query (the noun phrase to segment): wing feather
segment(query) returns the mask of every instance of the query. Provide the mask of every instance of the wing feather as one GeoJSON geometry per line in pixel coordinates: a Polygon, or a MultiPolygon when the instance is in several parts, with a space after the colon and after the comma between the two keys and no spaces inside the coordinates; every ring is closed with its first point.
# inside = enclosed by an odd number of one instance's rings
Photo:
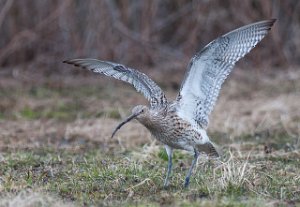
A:
{"type": "Polygon", "coordinates": [[[275,21],[274,19],[255,23],[241,27],[226,34],[214,40],[205,47],[191,59],[188,70],[186,74],[179,93],[176,100],[178,105],[177,111],[180,116],[190,121],[196,122],[203,127],[207,127],[208,123],[208,117],[213,109],[223,83],[232,70],[236,62],[247,54],[251,49],[255,47],[258,42],[261,41],[271,28],[275,21]]]}
{"type": "Polygon", "coordinates": [[[150,103],[151,108],[161,107],[165,107],[167,104],[167,100],[164,93],[158,85],[146,75],[134,69],[129,68],[123,65],[111,62],[106,61],[102,61],[95,59],[73,59],[64,61],[64,63],[72,64],[72,65],[81,67],[82,68],[87,69],[96,73],[103,74],[128,83],[134,86],[137,91],[142,93],[150,103]]]}

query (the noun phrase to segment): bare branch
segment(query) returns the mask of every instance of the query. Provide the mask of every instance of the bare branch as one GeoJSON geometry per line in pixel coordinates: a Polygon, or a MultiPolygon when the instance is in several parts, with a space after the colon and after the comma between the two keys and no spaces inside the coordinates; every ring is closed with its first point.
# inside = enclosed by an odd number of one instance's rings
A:
{"type": "Polygon", "coordinates": [[[7,0],[0,13],[0,29],[4,21],[5,17],[10,9],[14,1],[15,0],[7,0]]]}
{"type": "Polygon", "coordinates": [[[183,59],[184,59],[184,55],[181,53],[177,51],[172,50],[166,47],[160,46],[157,45],[152,42],[150,42],[142,37],[140,34],[133,31],[128,28],[120,21],[119,17],[119,13],[117,13],[117,9],[116,9],[114,4],[113,1],[107,0],[105,0],[106,3],[109,10],[109,12],[113,21],[113,25],[117,31],[118,31],[129,39],[145,47],[151,48],[154,49],[167,56],[171,56],[172,58],[183,59]]]}
{"type": "MultiPolygon", "coordinates": [[[[14,52],[38,39],[38,33],[46,27],[53,21],[58,18],[62,11],[70,4],[71,0],[65,0],[57,9],[53,11],[51,15],[48,16],[38,24],[32,29],[27,29],[22,31],[15,35],[12,39],[0,52],[0,66],[1,64],[5,58],[14,52]]],[[[14,0],[10,0],[8,1],[12,1],[14,0]]]]}

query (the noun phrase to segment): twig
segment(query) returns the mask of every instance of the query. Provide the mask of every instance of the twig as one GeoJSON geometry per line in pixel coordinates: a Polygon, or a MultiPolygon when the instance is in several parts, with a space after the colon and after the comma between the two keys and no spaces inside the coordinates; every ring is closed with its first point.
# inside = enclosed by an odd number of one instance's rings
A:
{"type": "MultiPolygon", "coordinates": [[[[27,29],[20,32],[13,37],[11,41],[7,44],[5,48],[1,50],[0,55],[0,66],[5,57],[6,57],[15,51],[34,41],[38,39],[38,33],[46,27],[53,21],[57,18],[58,18],[62,11],[69,5],[71,1],[69,0],[65,0],[57,9],[52,12],[52,14],[48,16],[44,19],[32,29],[27,29]]],[[[1,14],[4,12],[1,12],[0,17],[0,26],[1,24],[1,14]]],[[[14,0],[10,0],[8,1],[12,1],[14,0]]]]}
{"type": "Polygon", "coordinates": [[[14,1],[15,0],[7,0],[2,9],[0,13],[0,28],[1,28],[4,21],[5,17],[6,16],[14,1]]]}
{"type": "Polygon", "coordinates": [[[176,12],[175,13],[168,16],[162,21],[158,22],[155,26],[154,31],[153,30],[152,34],[157,32],[164,28],[165,27],[169,25],[173,22],[180,18],[181,17],[185,15],[192,10],[193,6],[192,5],[193,3],[191,2],[186,4],[176,12]]]}
{"type": "Polygon", "coordinates": [[[145,179],[139,183],[133,186],[126,189],[126,191],[131,190],[139,186],[140,186],[149,181],[151,181],[151,179],[149,178],[147,178],[145,179]]]}
{"type": "Polygon", "coordinates": [[[151,48],[159,51],[165,55],[170,56],[174,58],[174,57],[178,59],[184,59],[184,55],[180,53],[165,47],[155,45],[153,42],[150,42],[146,40],[139,34],[129,29],[120,21],[119,17],[119,13],[115,12],[117,11],[113,2],[114,1],[106,0],[105,1],[106,3],[113,22],[113,25],[118,31],[129,39],[136,42],[136,43],[140,44],[145,47],[151,48]]]}

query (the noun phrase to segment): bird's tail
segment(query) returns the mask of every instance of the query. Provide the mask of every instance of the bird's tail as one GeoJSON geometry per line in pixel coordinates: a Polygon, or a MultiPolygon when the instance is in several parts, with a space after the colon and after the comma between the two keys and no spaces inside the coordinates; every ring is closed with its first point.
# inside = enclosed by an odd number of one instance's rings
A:
{"type": "Polygon", "coordinates": [[[202,145],[197,145],[197,149],[201,152],[205,152],[208,155],[214,157],[220,157],[222,153],[221,152],[220,148],[215,144],[212,142],[210,141],[202,145]]]}

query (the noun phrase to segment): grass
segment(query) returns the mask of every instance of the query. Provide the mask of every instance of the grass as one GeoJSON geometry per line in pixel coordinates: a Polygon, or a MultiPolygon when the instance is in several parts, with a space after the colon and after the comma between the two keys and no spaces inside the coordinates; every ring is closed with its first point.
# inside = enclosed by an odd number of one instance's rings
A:
{"type": "MultiPolygon", "coordinates": [[[[251,74],[246,74],[247,81],[232,80],[227,84],[211,119],[209,134],[213,141],[222,147],[224,154],[221,159],[216,160],[201,156],[191,179],[190,189],[183,188],[184,178],[192,159],[192,155],[176,149],[174,156],[174,167],[169,188],[164,190],[163,185],[167,164],[167,156],[163,147],[153,140],[148,132],[135,121],[123,127],[114,139],[110,139],[111,132],[118,122],[128,114],[131,107],[144,101],[143,96],[136,96],[130,87],[121,87],[112,83],[99,83],[97,79],[79,79],[64,83],[47,81],[36,84],[21,83],[10,80],[7,86],[3,83],[0,89],[0,206],[146,206],[300,206],[300,175],[299,130],[300,110],[298,106],[299,94],[297,82],[285,82],[284,74],[274,79],[263,78],[260,82],[249,88],[252,78],[251,74]],[[277,86],[284,82],[284,90],[277,86]]],[[[168,88],[167,97],[173,97],[176,93],[168,88]]]]}
{"type": "Polygon", "coordinates": [[[62,121],[71,121],[77,118],[96,117],[100,117],[105,116],[111,118],[120,119],[120,112],[113,108],[102,110],[96,109],[89,111],[84,109],[89,108],[88,104],[92,101],[88,98],[84,99],[81,97],[88,97],[92,94],[98,94],[98,96],[93,96],[94,99],[101,100],[109,98],[110,102],[113,102],[116,96],[112,95],[108,95],[108,91],[100,93],[102,89],[101,87],[92,87],[88,88],[87,86],[72,88],[52,88],[47,85],[43,85],[27,88],[10,88],[10,93],[8,93],[6,88],[0,89],[0,98],[7,99],[0,103],[0,119],[14,119],[23,118],[28,120],[43,119],[54,119],[62,121]],[[21,105],[16,104],[20,98],[21,97],[23,98],[21,105]]]}
{"type": "Polygon", "coordinates": [[[162,156],[162,148],[155,148],[148,159],[138,159],[136,155],[129,153],[113,155],[103,154],[97,149],[80,151],[44,149],[3,153],[0,172],[2,181],[1,194],[18,192],[23,189],[34,189],[40,192],[46,192],[65,199],[67,201],[74,201],[78,205],[117,205],[121,203],[130,206],[137,202],[144,205],[151,203],[155,206],[161,204],[180,206],[188,205],[197,206],[201,203],[211,206],[227,205],[232,206],[250,206],[259,201],[258,206],[274,201],[280,204],[292,204],[300,201],[299,189],[300,181],[298,173],[300,168],[299,164],[300,156],[293,152],[283,155],[258,157],[251,155],[246,158],[237,157],[237,152],[231,152],[230,156],[226,158],[224,162],[213,160],[208,161],[204,158],[199,161],[195,174],[192,178],[190,189],[183,189],[184,177],[191,159],[190,155],[177,151],[174,163],[174,169],[171,181],[171,186],[166,190],[162,187],[166,166],[165,155],[162,156]]]}

